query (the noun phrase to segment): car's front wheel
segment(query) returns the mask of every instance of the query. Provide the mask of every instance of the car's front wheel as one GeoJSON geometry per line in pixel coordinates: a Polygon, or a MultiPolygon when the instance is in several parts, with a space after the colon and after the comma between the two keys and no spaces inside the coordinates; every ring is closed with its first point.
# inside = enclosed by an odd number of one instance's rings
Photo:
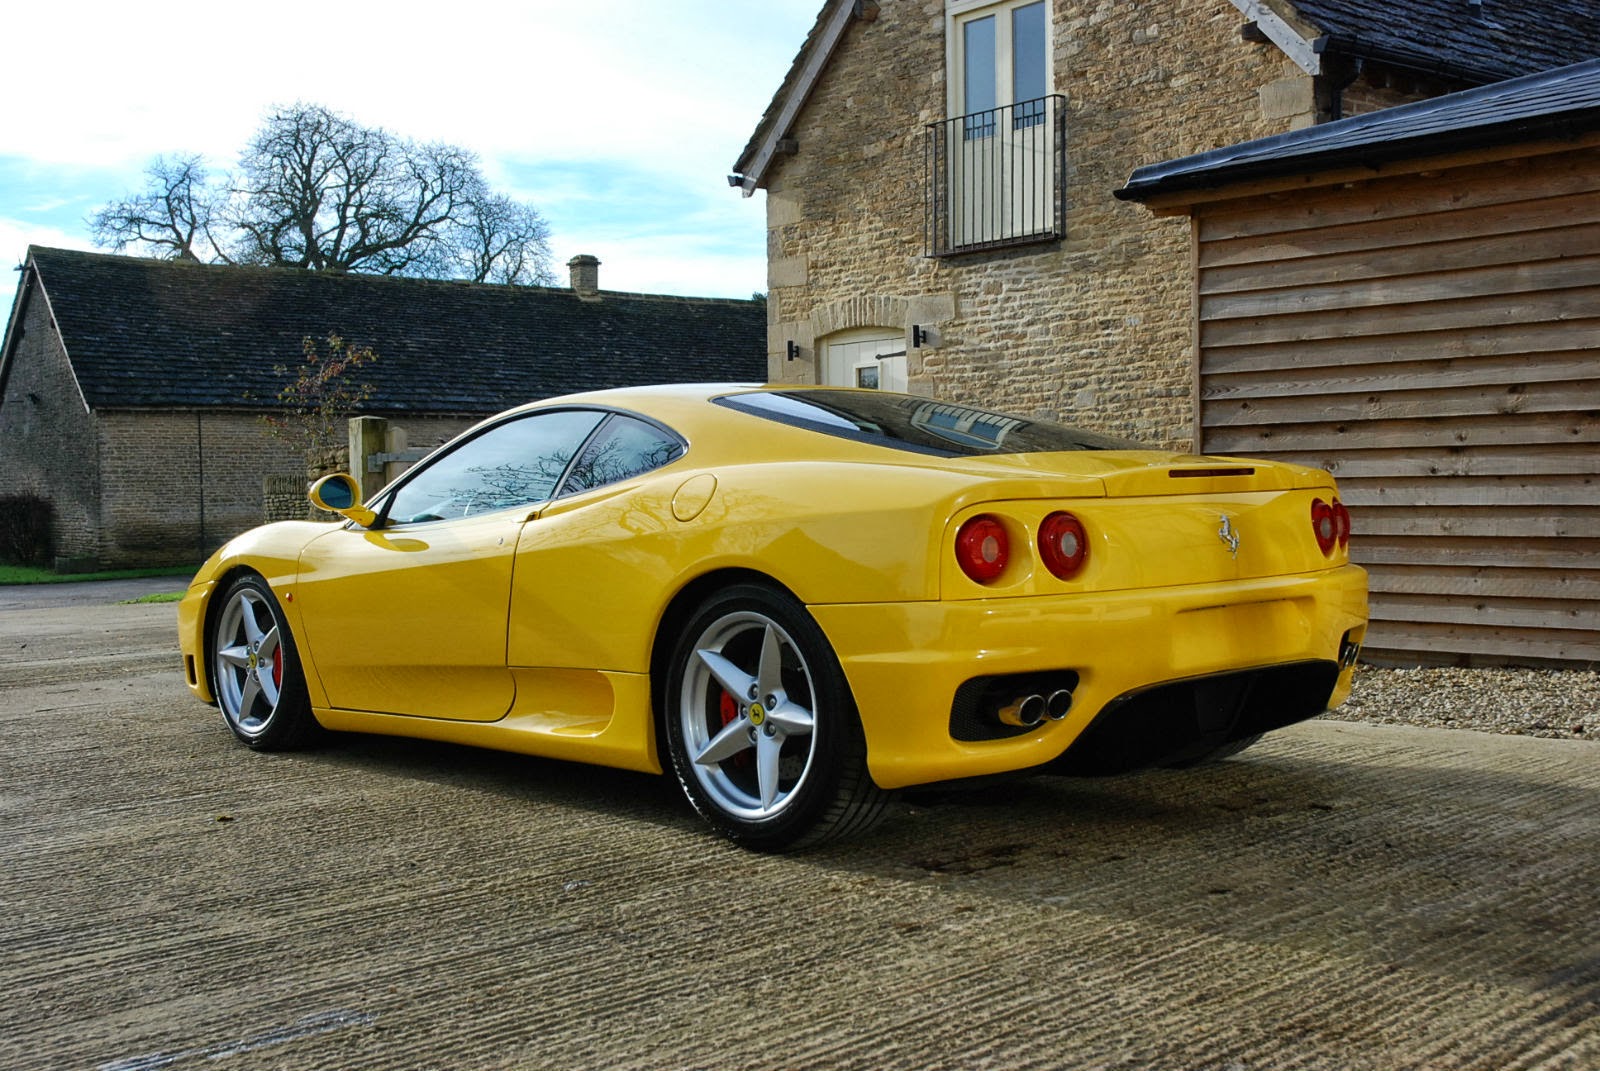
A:
{"type": "Polygon", "coordinates": [[[715,828],[743,846],[767,851],[797,848],[865,830],[881,819],[891,795],[875,786],[867,770],[865,741],[849,687],[824,634],[802,605],[785,593],[762,585],[742,584],[724,589],[704,602],[689,620],[674,651],[665,690],[665,738],[676,777],[694,807],[715,828]]]}
{"type": "Polygon", "coordinates": [[[226,724],[238,739],[256,750],[281,750],[299,747],[313,740],[320,730],[312,712],[294,641],[275,595],[263,579],[253,574],[237,578],[225,591],[212,624],[211,643],[214,691],[226,724]]]}

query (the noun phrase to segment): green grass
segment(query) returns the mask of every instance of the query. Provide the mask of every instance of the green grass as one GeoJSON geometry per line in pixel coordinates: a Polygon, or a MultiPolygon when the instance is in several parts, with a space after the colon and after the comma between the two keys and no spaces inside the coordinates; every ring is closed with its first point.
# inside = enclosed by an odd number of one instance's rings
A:
{"type": "Polygon", "coordinates": [[[39,584],[170,576],[187,578],[195,573],[197,566],[173,566],[167,567],[64,574],[40,567],[5,564],[0,564],[0,585],[39,584]]]}
{"type": "Polygon", "coordinates": [[[171,603],[180,601],[183,597],[184,592],[171,592],[167,593],[158,593],[145,595],[137,598],[126,600],[121,600],[120,604],[138,604],[171,603]]]}

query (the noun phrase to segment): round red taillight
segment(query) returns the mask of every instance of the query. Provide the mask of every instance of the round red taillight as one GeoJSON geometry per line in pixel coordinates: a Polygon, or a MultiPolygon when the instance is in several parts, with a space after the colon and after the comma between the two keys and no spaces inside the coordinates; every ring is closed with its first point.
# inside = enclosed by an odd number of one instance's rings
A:
{"type": "Polygon", "coordinates": [[[1341,548],[1348,547],[1351,534],[1352,523],[1350,514],[1346,506],[1339,499],[1334,499],[1332,506],[1335,524],[1337,542],[1341,548]]]}
{"type": "Polygon", "coordinates": [[[1009,540],[1005,528],[998,519],[988,515],[980,515],[965,522],[958,531],[955,543],[956,558],[961,569],[969,578],[980,583],[991,582],[1003,572],[1009,560],[1009,540]]]}
{"type": "Polygon", "coordinates": [[[1330,555],[1337,542],[1338,527],[1333,506],[1319,498],[1313,500],[1311,507],[1311,518],[1315,537],[1319,547],[1324,555],[1330,555]]]}
{"type": "Polygon", "coordinates": [[[1046,517],[1039,530],[1039,548],[1041,559],[1052,574],[1061,579],[1069,579],[1081,571],[1085,564],[1088,552],[1088,538],[1083,524],[1072,514],[1065,512],[1055,512],[1046,517]]]}

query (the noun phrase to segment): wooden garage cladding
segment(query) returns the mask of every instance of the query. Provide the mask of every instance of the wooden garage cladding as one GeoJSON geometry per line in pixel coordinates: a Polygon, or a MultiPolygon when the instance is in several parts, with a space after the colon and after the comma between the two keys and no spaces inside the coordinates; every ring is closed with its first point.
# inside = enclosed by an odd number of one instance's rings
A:
{"type": "Polygon", "coordinates": [[[1354,514],[1353,556],[1370,570],[1373,625],[1367,636],[1369,656],[1401,663],[1471,660],[1596,665],[1600,654],[1600,58],[1448,95],[1138,168],[1116,195],[1166,215],[1190,215],[1194,262],[1196,440],[1207,452],[1256,454],[1329,468],[1354,514]]]}
{"type": "Polygon", "coordinates": [[[1390,661],[1433,661],[1469,655],[1491,659],[1600,662],[1600,145],[1557,151],[1195,205],[1198,356],[1197,440],[1204,450],[1300,461],[1333,470],[1356,520],[1352,555],[1370,570],[1372,616],[1369,651],[1390,661]]]}

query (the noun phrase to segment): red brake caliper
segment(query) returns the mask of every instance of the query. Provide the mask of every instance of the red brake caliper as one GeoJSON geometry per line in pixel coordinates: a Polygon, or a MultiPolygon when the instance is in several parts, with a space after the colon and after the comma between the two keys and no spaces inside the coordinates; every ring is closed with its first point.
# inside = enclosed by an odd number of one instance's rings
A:
{"type": "Polygon", "coordinates": [[[281,689],[283,673],[283,662],[281,649],[273,661],[271,674],[275,688],[281,689]]]}

